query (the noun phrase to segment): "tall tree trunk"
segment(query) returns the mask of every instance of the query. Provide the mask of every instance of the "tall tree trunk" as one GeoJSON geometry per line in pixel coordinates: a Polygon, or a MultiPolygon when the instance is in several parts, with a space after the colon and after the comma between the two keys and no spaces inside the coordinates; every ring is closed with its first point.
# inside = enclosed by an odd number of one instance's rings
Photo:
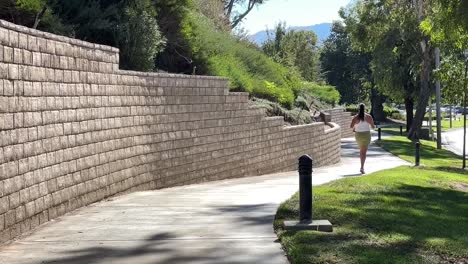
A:
{"type": "Polygon", "coordinates": [[[416,108],[416,112],[412,123],[411,128],[408,134],[408,138],[412,140],[416,140],[419,138],[419,134],[426,111],[426,108],[428,104],[428,101],[432,93],[432,90],[430,84],[430,74],[432,67],[431,58],[432,50],[430,46],[429,41],[427,37],[421,41],[421,46],[423,57],[422,61],[421,78],[421,89],[419,90],[419,94],[416,108]]]}
{"type": "Polygon", "coordinates": [[[42,8],[41,12],[40,12],[36,15],[35,20],[33,27],[33,29],[37,29],[38,26],[40,21],[43,17],[46,11],[47,11],[47,7],[46,5],[42,8]]]}
{"type": "Polygon", "coordinates": [[[410,129],[414,118],[414,100],[413,98],[408,96],[408,97],[405,98],[406,119],[406,129],[407,133],[410,129]]]}
{"type": "Polygon", "coordinates": [[[383,101],[384,103],[383,97],[377,90],[373,89],[371,89],[371,115],[373,116],[374,120],[378,122],[382,122],[385,121],[385,117],[383,109],[383,101]]]}

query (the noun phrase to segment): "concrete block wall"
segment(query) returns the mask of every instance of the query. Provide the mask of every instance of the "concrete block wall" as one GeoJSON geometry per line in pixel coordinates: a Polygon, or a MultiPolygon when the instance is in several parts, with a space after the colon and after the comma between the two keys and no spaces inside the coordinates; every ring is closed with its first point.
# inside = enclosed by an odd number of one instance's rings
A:
{"type": "Polygon", "coordinates": [[[333,109],[325,111],[331,115],[331,122],[336,123],[341,129],[341,137],[343,138],[355,136],[351,128],[349,128],[350,125],[353,117],[351,113],[349,112],[345,112],[345,110],[340,108],[335,108],[337,109],[333,109]]]}
{"type": "Polygon", "coordinates": [[[296,169],[298,157],[303,154],[312,155],[316,166],[339,162],[340,156],[340,128],[335,124],[326,127],[323,123],[292,127],[285,126],[282,118],[265,118],[261,110],[248,108],[248,93],[229,93],[227,81],[222,78],[122,71],[118,69],[119,55],[117,49],[54,35],[22,27],[0,20],[0,243],[10,240],[39,225],[75,209],[118,194],[237,177],[262,174],[296,169]]]}

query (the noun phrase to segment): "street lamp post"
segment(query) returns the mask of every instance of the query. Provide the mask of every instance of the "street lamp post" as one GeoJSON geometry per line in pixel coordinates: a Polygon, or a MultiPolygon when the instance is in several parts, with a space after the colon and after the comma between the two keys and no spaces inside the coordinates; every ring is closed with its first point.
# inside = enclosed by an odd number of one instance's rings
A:
{"type": "Polygon", "coordinates": [[[452,109],[452,105],[451,104],[449,109],[450,113],[450,117],[449,115],[450,119],[450,128],[452,128],[452,111],[453,113],[452,109]]]}
{"type": "Polygon", "coordinates": [[[463,163],[462,168],[465,169],[466,167],[466,104],[467,82],[468,62],[468,50],[466,50],[464,51],[465,59],[465,68],[464,79],[463,98],[463,105],[464,110],[463,112],[464,120],[464,124],[463,143],[463,163]]]}
{"type": "Polygon", "coordinates": [[[430,140],[433,141],[434,141],[432,123],[432,98],[429,98],[429,117],[428,122],[429,130],[430,140]]]}
{"type": "MultiPolygon", "coordinates": [[[[442,149],[441,138],[441,88],[440,82],[439,78],[436,82],[436,123],[437,143],[437,149],[442,149]]],[[[435,52],[435,58],[436,68],[439,69],[440,67],[440,49],[436,47],[435,52]]]]}

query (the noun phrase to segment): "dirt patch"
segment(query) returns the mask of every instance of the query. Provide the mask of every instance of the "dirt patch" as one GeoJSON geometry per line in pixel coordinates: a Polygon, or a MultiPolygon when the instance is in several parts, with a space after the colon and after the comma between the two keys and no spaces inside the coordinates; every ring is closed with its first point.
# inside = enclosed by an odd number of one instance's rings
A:
{"type": "Polygon", "coordinates": [[[459,182],[452,184],[451,187],[458,190],[465,192],[468,192],[468,183],[460,182],[459,182]]]}

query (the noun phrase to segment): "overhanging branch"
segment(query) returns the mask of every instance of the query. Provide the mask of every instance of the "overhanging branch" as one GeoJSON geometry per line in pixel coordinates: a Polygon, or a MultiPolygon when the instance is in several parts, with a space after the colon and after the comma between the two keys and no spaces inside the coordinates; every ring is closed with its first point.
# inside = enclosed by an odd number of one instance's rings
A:
{"type": "Polygon", "coordinates": [[[250,13],[255,6],[256,4],[260,4],[264,2],[261,0],[249,0],[247,8],[245,12],[235,17],[231,24],[231,25],[232,30],[234,28],[250,13]]]}
{"type": "Polygon", "coordinates": [[[223,0],[225,4],[224,7],[225,14],[228,19],[232,20],[231,25],[232,29],[236,27],[253,9],[256,5],[265,3],[265,0],[223,0]],[[236,13],[237,13],[238,9],[234,7],[239,6],[243,6],[246,4],[245,10],[242,11],[237,14],[232,18],[232,13],[234,9],[236,13]]]}

